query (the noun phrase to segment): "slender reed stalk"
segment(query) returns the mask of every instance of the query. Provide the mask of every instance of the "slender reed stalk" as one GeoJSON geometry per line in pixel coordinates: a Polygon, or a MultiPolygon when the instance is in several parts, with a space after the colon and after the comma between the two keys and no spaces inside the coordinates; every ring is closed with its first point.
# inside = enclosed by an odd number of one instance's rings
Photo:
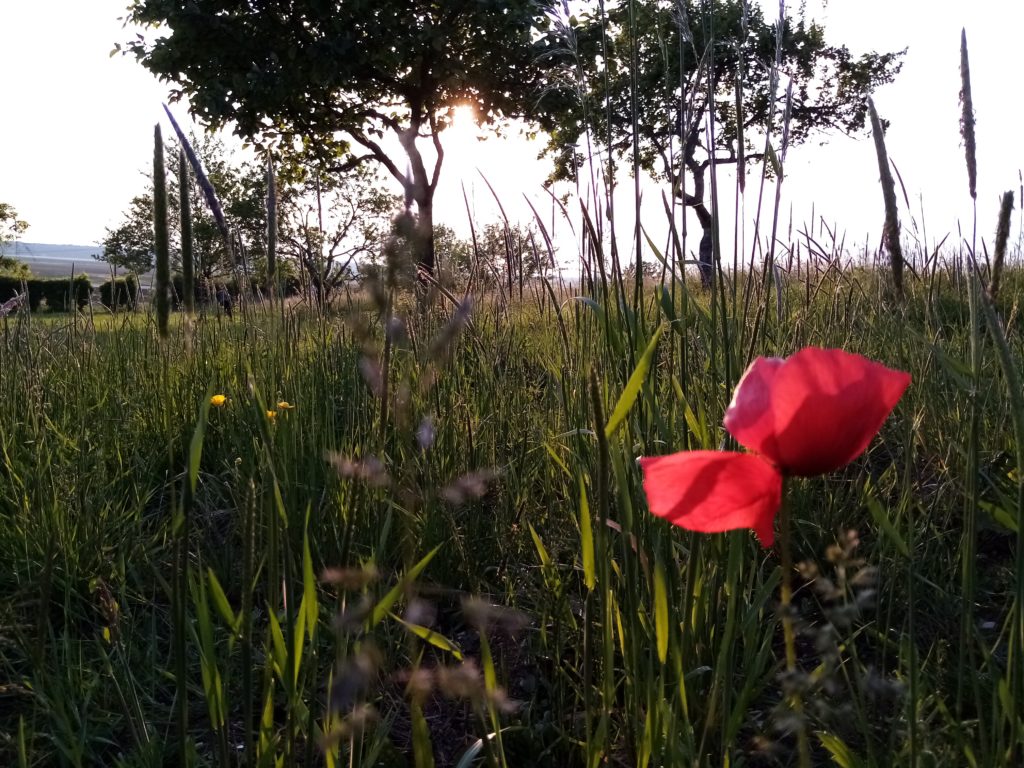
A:
{"type": "Polygon", "coordinates": [[[277,214],[277,190],[272,156],[268,152],[266,173],[267,193],[266,207],[267,211],[267,250],[266,255],[267,283],[272,295],[277,285],[277,251],[278,237],[277,214]]]}
{"type": "Polygon", "coordinates": [[[161,337],[167,337],[169,326],[170,300],[169,291],[170,277],[167,193],[163,143],[160,126],[156,124],[154,134],[153,208],[154,216],[154,242],[156,257],[155,306],[158,330],[161,337]]]}
{"type": "Polygon", "coordinates": [[[180,204],[180,221],[182,277],[183,304],[186,312],[190,315],[195,314],[195,267],[193,245],[193,230],[191,205],[190,182],[186,161],[186,157],[183,148],[179,148],[179,161],[178,165],[180,204]]]}

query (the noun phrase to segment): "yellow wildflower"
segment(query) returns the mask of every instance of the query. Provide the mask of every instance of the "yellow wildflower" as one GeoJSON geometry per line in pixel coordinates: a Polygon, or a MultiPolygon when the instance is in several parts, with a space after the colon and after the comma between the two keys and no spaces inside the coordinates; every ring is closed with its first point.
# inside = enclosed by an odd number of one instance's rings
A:
{"type": "Polygon", "coordinates": [[[291,404],[287,401],[282,400],[277,403],[277,409],[285,411],[290,410],[295,408],[295,406],[291,404]]]}
{"type": "Polygon", "coordinates": [[[267,418],[273,423],[276,419],[277,415],[277,411],[273,410],[267,410],[266,413],[267,418]]]}
{"type": "Polygon", "coordinates": [[[210,399],[210,404],[215,407],[222,407],[227,404],[228,399],[225,395],[221,394],[214,394],[210,399]]]}

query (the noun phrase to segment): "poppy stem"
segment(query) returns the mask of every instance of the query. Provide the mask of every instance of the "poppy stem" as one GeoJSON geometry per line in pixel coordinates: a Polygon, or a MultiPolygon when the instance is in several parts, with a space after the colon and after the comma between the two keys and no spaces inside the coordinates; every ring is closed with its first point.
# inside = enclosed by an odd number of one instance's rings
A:
{"type": "Polygon", "coordinates": [[[786,502],[786,487],[789,483],[785,483],[783,490],[783,502],[779,512],[780,531],[781,579],[781,610],[786,660],[786,669],[788,673],[794,672],[796,668],[795,632],[791,609],[792,599],[792,572],[793,568],[791,546],[791,524],[789,506],[786,502]]]}
{"type": "Polygon", "coordinates": [[[789,483],[787,479],[784,483],[779,519],[780,528],[781,582],[780,592],[782,621],[786,659],[786,669],[789,691],[787,695],[788,703],[798,722],[796,732],[799,764],[800,768],[810,768],[811,764],[809,743],[803,715],[803,704],[800,688],[801,682],[797,679],[795,631],[792,608],[792,574],[793,568],[791,538],[791,518],[787,491],[789,483]]]}

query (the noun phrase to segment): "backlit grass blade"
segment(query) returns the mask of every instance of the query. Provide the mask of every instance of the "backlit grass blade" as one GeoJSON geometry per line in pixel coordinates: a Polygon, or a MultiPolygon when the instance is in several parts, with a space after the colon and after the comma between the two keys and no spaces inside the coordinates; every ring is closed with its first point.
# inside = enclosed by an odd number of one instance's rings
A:
{"type": "Polygon", "coordinates": [[[411,633],[433,646],[437,648],[452,654],[457,659],[461,661],[463,658],[462,650],[451,640],[427,627],[414,623],[406,621],[394,613],[389,613],[389,616],[400,624],[411,633]]]}
{"type": "Polygon", "coordinates": [[[659,559],[655,564],[654,577],[654,595],[655,629],[658,658],[661,664],[665,664],[669,645],[669,616],[665,572],[663,565],[659,559]]]}
{"type": "Polygon", "coordinates": [[[605,426],[604,431],[606,438],[610,438],[622,423],[633,406],[646,379],[657,350],[657,346],[666,325],[662,324],[655,332],[637,364],[615,406],[612,413],[605,426]]]}
{"type": "Polygon", "coordinates": [[[368,628],[373,628],[389,614],[393,605],[397,602],[409,585],[413,583],[444,545],[438,545],[410,569],[405,575],[374,607],[368,620],[368,628]]]}

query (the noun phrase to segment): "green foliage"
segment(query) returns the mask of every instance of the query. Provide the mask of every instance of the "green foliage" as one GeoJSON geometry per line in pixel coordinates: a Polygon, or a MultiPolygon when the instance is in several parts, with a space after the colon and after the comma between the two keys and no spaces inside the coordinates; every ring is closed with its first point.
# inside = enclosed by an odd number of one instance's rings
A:
{"type": "Polygon", "coordinates": [[[5,255],[5,248],[12,242],[20,238],[29,227],[28,223],[18,218],[17,212],[11,204],[0,202],[0,274],[15,277],[26,277],[30,274],[27,265],[15,259],[5,255]]]}
{"type": "Polygon", "coordinates": [[[403,187],[409,200],[417,204],[422,245],[419,263],[433,270],[433,198],[442,159],[429,169],[416,144],[421,135],[436,143],[457,105],[471,104],[482,123],[524,114],[531,99],[535,77],[533,28],[543,22],[547,4],[536,0],[450,0],[444,3],[410,3],[398,0],[368,4],[362,0],[270,2],[252,6],[213,0],[197,0],[186,5],[158,0],[136,0],[129,10],[129,21],[141,26],[160,25],[160,37],[138,36],[125,47],[155,75],[177,84],[171,98],[187,96],[194,114],[212,127],[234,122],[238,134],[267,146],[299,139],[334,168],[352,167],[369,159],[381,164],[403,187]],[[385,133],[400,141],[408,157],[409,171],[386,152],[379,140],[385,133]]]}
{"type": "MultiPolygon", "coordinates": [[[[265,217],[263,202],[265,183],[261,169],[255,163],[238,163],[230,154],[222,141],[211,135],[191,136],[190,142],[217,192],[250,260],[258,261],[264,253],[265,217]]],[[[147,190],[133,198],[119,226],[108,230],[103,242],[104,252],[96,258],[137,274],[144,274],[154,267],[153,205],[151,191],[147,190]]],[[[191,206],[193,257],[196,276],[208,278],[220,275],[233,267],[224,240],[212,215],[206,206],[191,206]]],[[[176,162],[173,168],[165,168],[168,193],[168,223],[172,265],[182,265],[181,202],[182,197],[180,168],[176,162]]],[[[198,199],[194,174],[187,168],[190,201],[198,199]]],[[[165,156],[178,157],[180,147],[174,141],[167,144],[165,156]]],[[[152,168],[145,174],[152,182],[152,168]]]]}
{"type": "Polygon", "coordinates": [[[18,218],[17,212],[11,204],[0,202],[0,256],[3,256],[5,247],[11,242],[18,239],[29,227],[28,223],[18,218]]]}
{"type": "MultiPolygon", "coordinates": [[[[408,342],[395,335],[389,379],[407,409],[381,422],[378,398],[362,375],[381,330],[358,336],[367,309],[361,297],[340,316],[296,312],[282,319],[275,304],[244,323],[197,323],[194,353],[167,355],[144,316],[96,317],[88,333],[54,332],[67,322],[34,319],[21,335],[0,333],[0,473],[0,559],[14,565],[0,572],[0,603],[12,634],[0,648],[0,673],[34,696],[12,696],[0,717],[0,730],[14,734],[22,717],[36,763],[54,763],[60,748],[45,733],[83,734],[81,764],[106,764],[174,751],[173,709],[168,594],[152,573],[174,558],[172,505],[191,493],[184,593],[191,748],[207,763],[221,763],[227,737],[251,740],[253,753],[297,756],[329,726],[322,706],[324,685],[383,710],[365,745],[334,747],[359,768],[375,768],[370,746],[401,732],[402,692],[375,683],[408,674],[422,653],[422,673],[455,667],[462,685],[509,686],[520,707],[499,717],[507,765],[593,765],[600,754],[650,753],[649,765],[736,764],[772,734],[769,714],[777,704],[776,560],[743,534],[693,537],[646,515],[635,457],[720,443],[726,361],[738,373],[748,352],[780,355],[806,343],[848,347],[911,371],[915,384],[867,455],[835,478],[792,482],[796,559],[822,562],[819,579],[796,591],[795,606],[816,634],[804,638],[809,731],[820,749],[877,765],[900,765],[909,748],[910,703],[936,720],[914,738],[942,764],[958,764],[962,740],[979,754],[979,764],[1014,764],[952,719],[959,676],[980,686],[978,702],[963,703],[965,718],[980,712],[993,729],[1013,710],[1012,688],[998,694],[1004,661],[992,662],[990,677],[959,665],[960,586],[948,573],[961,555],[962,498],[969,476],[960,451],[970,436],[963,405],[977,396],[982,545],[975,560],[978,615],[1005,615],[1013,600],[1014,443],[1004,377],[970,378],[972,325],[933,318],[930,306],[941,298],[944,315],[969,314],[954,270],[908,281],[906,317],[882,311],[881,271],[792,272],[782,285],[783,317],[756,309],[777,294],[755,274],[737,277],[753,308],[713,320],[705,298],[644,294],[646,319],[627,340],[629,308],[595,292],[586,303],[540,292],[497,313],[501,294],[488,295],[443,364],[437,338],[448,338],[449,316],[434,309],[407,321],[408,342]],[[478,608],[470,619],[457,606],[462,593],[487,594],[529,617],[532,629],[509,642],[504,609],[478,608]],[[502,475],[484,497],[457,505],[454,490],[473,487],[463,473],[501,466],[502,475]],[[322,458],[328,453],[353,460],[377,457],[395,484],[382,488],[370,462],[340,475],[322,458]],[[849,527],[861,531],[860,549],[834,564],[820,555],[849,527]],[[595,421],[584,371],[594,371],[607,423],[595,421]],[[198,452],[199,407],[216,391],[230,400],[209,409],[198,452]],[[415,578],[424,588],[408,610],[412,571],[439,545],[443,546],[415,578]],[[430,439],[417,439],[416,411],[431,413],[430,439]],[[269,422],[263,413],[280,399],[296,405],[269,422]],[[331,620],[342,589],[350,609],[344,622],[331,620]],[[710,350],[722,323],[738,341],[710,350]],[[435,622],[421,612],[424,598],[439,602],[435,622]],[[455,651],[478,669],[476,678],[460,666],[455,651]]],[[[442,751],[453,743],[482,754],[496,728],[486,707],[502,701],[497,693],[479,700],[480,722],[427,715],[423,735],[442,751]]],[[[979,652],[1003,641],[996,630],[969,639],[979,652]]],[[[982,364],[994,370],[1003,354],[984,344],[982,364]]],[[[1004,290],[1020,290],[1020,271],[1011,267],[1004,290]]]]}
{"type": "Polygon", "coordinates": [[[19,260],[6,256],[0,255],[0,275],[8,277],[19,278],[27,278],[32,274],[27,264],[19,260]]]}
{"type": "MultiPolygon", "coordinates": [[[[194,284],[193,303],[200,308],[209,308],[216,300],[216,291],[218,286],[222,286],[236,299],[242,292],[238,280],[233,276],[227,275],[211,280],[203,279],[194,284]]],[[[184,278],[181,273],[174,273],[171,277],[171,301],[174,309],[183,309],[186,304],[186,291],[184,278]]],[[[265,273],[259,272],[246,282],[250,295],[257,299],[261,294],[265,298],[270,296],[269,285],[266,280],[265,273]]],[[[288,273],[280,276],[283,295],[287,297],[298,295],[301,291],[301,281],[297,275],[288,273]]]]}
{"type": "Polygon", "coordinates": [[[491,290],[500,286],[510,295],[517,291],[520,296],[526,281],[546,273],[552,261],[543,238],[535,226],[497,221],[488,223],[476,229],[473,239],[459,238],[453,230],[445,225],[435,225],[435,244],[442,273],[449,282],[464,288],[470,286],[476,290],[491,290]]]}
{"type": "Polygon", "coordinates": [[[268,283],[274,287],[278,276],[278,261],[277,247],[279,227],[278,220],[278,207],[276,179],[272,155],[268,153],[266,171],[267,195],[266,200],[267,222],[267,243],[265,264],[268,283]]]}
{"type": "Polygon", "coordinates": [[[134,308],[138,291],[138,281],[133,275],[106,281],[100,285],[99,290],[100,300],[103,305],[111,309],[123,307],[134,308]]]}
{"type": "Polygon", "coordinates": [[[91,284],[87,276],[79,275],[72,280],[61,278],[48,279],[38,278],[24,278],[16,276],[0,275],[0,304],[23,291],[23,287],[27,286],[29,297],[29,307],[32,312],[39,311],[45,301],[47,309],[57,312],[67,312],[72,305],[77,310],[83,309],[89,302],[91,291],[91,284]]]}
{"type": "Polygon", "coordinates": [[[146,193],[133,198],[121,224],[113,229],[108,228],[102,242],[103,251],[94,258],[108,263],[116,269],[121,269],[137,274],[145,274],[153,268],[155,251],[153,235],[153,207],[151,194],[146,193]]]}

